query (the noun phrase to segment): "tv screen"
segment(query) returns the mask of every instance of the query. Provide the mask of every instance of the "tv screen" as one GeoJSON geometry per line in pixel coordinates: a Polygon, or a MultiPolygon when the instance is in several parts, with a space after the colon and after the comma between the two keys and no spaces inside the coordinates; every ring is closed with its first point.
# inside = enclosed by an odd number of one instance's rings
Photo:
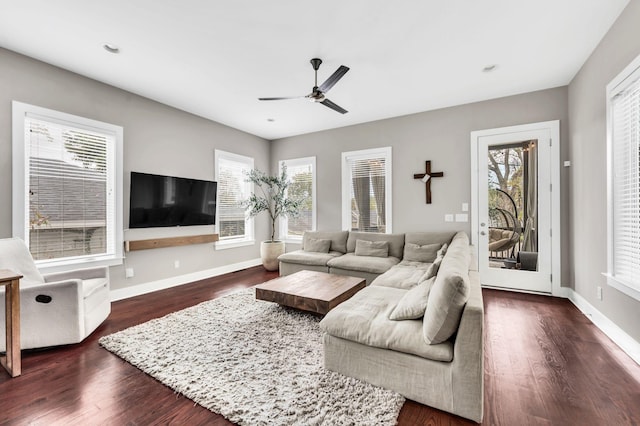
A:
{"type": "Polygon", "coordinates": [[[175,226],[208,225],[215,224],[215,220],[217,189],[217,182],[133,172],[131,172],[130,203],[129,228],[170,227],[175,226]]]}

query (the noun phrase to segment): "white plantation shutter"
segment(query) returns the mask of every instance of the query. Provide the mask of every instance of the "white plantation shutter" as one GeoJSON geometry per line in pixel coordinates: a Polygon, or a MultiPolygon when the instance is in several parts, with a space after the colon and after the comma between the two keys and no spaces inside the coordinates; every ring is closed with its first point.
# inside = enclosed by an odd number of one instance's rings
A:
{"type": "Polygon", "coordinates": [[[375,149],[343,153],[343,228],[348,230],[370,232],[391,232],[391,148],[375,149]]]}
{"type": "Polygon", "coordinates": [[[14,210],[14,233],[25,240],[35,260],[43,267],[85,262],[115,260],[112,264],[120,263],[122,240],[122,195],[117,186],[121,179],[117,178],[118,170],[117,159],[123,130],[119,127],[23,104],[14,106],[14,132],[16,123],[20,123],[23,132],[21,138],[14,137],[14,164],[18,166],[14,173],[16,180],[15,191],[19,191],[23,203],[21,207],[14,210]],[[19,181],[24,184],[19,190],[19,181]]]}
{"type": "Polygon", "coordinates": [[[287,196],[292,196],[303,199],[303,201],[299,216],[295,217],[281,217],[280,224],[280,232],[281,238],[292,240],[300,240],[304,231],[312,231],[316,229],[316,173],[315,169],[316,161],[315,157],[302,158],[286,160],[280,162],[280,174],[284,164],[287,168],[287,174],[288,178],[291,183],[289,187],[287,196]]]}
{"type": "MultiPolygon", "coordinates": [[[[609,104],[608,106],[609,136],[608,140],[609,160],[609,271],[610,283],[633,296],[640,296],[640,67],[636,66],[632,72],[623,73],[620,83],[608,87],[609,104]],[[620,283],[628,289],[619,287],[620,283]]],[[[640,63],[640,57],[635,61],[640,63]]]]}
{"type": "Polygon", "coordinates": [[[216,219],[219,237],[222,245],[226,241],[249,240],[253,239],[252,219],[248,217],[245,209],[239,204],[249,197],[251,192],[251,184],[245,181],[247,172],[253,169],[254,159],[252,158],[217,150],[215,154],[216,160],[216,179],[218,183],[218,194],[217,205],[218,211],[216,219]]]}

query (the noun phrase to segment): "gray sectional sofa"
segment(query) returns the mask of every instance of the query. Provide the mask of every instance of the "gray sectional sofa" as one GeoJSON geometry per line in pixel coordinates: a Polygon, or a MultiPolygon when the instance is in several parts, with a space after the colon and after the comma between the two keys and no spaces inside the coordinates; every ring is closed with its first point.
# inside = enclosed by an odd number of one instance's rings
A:
{"type": "Polygon", "coordinates": [[[305,232],[302,249],[280,256],[280,273],[285,275],[304,269],[364,277],[368,286],[329,312],[320,323],[324,336],[324,358],[325,368],[395,391],[412,400],[479,422],[483,416],[483,302],[478,273],[474,269],[467,233],[420,232],[401,234],[377,234],[346,232],[305,232]]]}

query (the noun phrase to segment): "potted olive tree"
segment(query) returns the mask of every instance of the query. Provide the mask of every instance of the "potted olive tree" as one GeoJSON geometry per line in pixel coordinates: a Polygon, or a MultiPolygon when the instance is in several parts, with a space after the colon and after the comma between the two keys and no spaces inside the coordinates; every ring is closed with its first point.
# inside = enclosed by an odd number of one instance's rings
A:
{"type": "Polygon", "coordinates": [[[251,195],[243,204],[252,218],[264,211],[268,212],[271,223],[271,239],[261,242],[260,250],[263,266],[270,271],[278,270],[279,265],[277,257],[285,252],[285,243],[275,239],[275,227],[276,221],[280,216],[296,217],[304,200],[287,197],[287,189],[291,183],[288,179],[285,164],[279,176],[270,176],[259,170],[255,169],[248,171],[246,181],[254,184],[254,190],[251,195]]]}

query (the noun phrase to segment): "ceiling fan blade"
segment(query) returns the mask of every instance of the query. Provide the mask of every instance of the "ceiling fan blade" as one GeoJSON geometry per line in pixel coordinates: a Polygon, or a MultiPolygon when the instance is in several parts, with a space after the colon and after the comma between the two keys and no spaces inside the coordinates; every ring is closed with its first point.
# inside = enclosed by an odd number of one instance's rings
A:
{"type": "Polygon", "coordinates": [[[319,85],[319,90],[325,93],[331,89],[346,73],[350,69],[342,64],[320,87],[319,85]]]}
{"type": "Polygon", "coordinates": [[[348,112],[348,111],[334,103],[328,99],[325,98],[322,102],[319,102],[322,104],[342,114],[344,114],[348,112]]]}
{"type": "Polygon", "coordinates": [[[281,100],[298,99],[304,98],[304,96],[297,96],[295,97],[272,97],[258,98],[258,100],[263,101],[281,100]]]}

